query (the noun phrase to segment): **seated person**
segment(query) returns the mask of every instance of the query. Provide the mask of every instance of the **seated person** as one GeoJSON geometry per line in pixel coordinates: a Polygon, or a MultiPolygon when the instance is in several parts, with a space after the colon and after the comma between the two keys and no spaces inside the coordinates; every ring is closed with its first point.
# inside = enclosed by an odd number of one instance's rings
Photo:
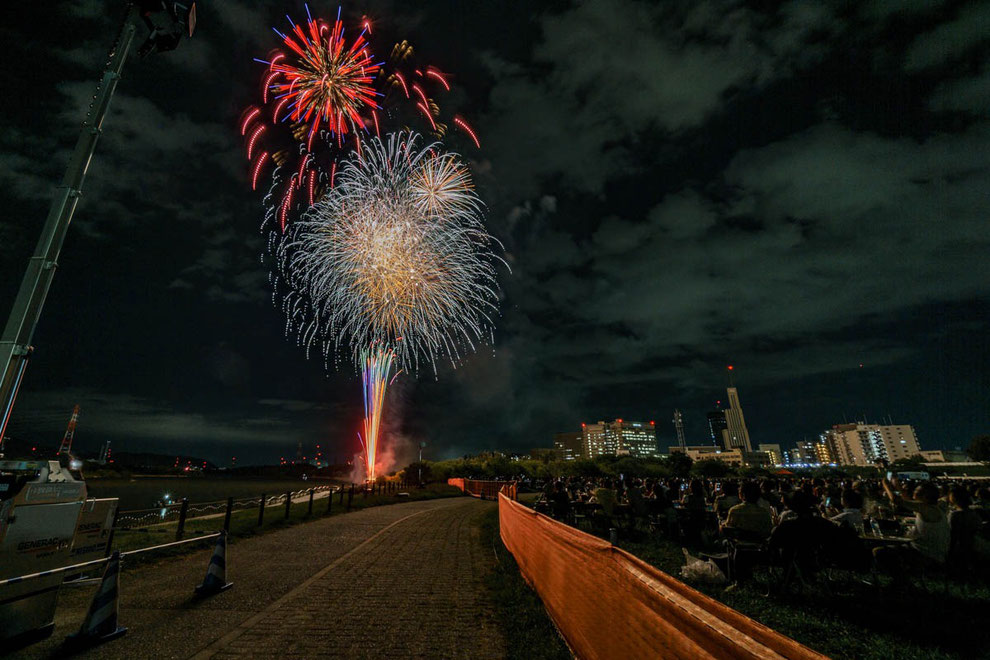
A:
{"type": "Polygon", "coordinates": [[[938,487],[939,489],[939,498],[937,503],[939,507],[947,517],[951,507],[949,500],[950,498],[950,485],[946,483],[938,487]]]}
{"type": "Polygon", "coordinates": [[[913,498],[906,498],[897,493],[890,481],[884,479],[882,483],[889,499],[894,505],[915,512],[915,527],[911,547],[927,559],[940,564],[944,562],[948,551],[950,535],[948,521],[938,505],[939,489],[930,482],[923,482],[914,489],[913,498]]]}
{"type": "Polygon", "coordinates": [[[614,490],[612,481],[607,479],[603,483],[602,487],[597,488],[594,492],[594,501],[600,505],[604,514],[610,517],[613,515],[616,506],[618,502],[616,490],[614,490]]]}
{"type": "Polygon", "coordinates": [[[788,494],[785,503],[788,515],[786,519],[782,515],[782,520],[771,532],[769,544],[771,552],[778,554],[786,561],[795,560],[804,571],[813,571],[817,565],[820,554],[835,544],[837,533],[836,526],[820,516],[816,515],[814,498],[803,491],[799,490],[788,494]]]}
{"type": "Polygon", "coordinates": [[[707,504],[702,483],[699,479],[691,479],[688,490],[681,499],[681,503],[684,509],[694,512],[704,512],[707,504]]]}
{"type": "Polygon", "coordinates": [[[824,500],[820,507],[822,515],[831,518],[840,513],[841,499],[842,493],[844,489],[835,484],[831,484],[825,490],[824,500]]]}
{"type": "Polygon", "coordinates": [[[768,508],[773,511],[779,511],[781,507],[781,501],[778,495],[775,483],[770,480],[766,479],[761,482],[761,498],[760,505],[768,508]]]}
{"type": "Polygon", "coordinates": [[[796,519],[798,516],[798,512],[792,508],[792,504],[799,506],[812,506],[811,501],[811,496],[804,490],[792,491],[786,494],[783,500],[783,510],[779,514],[776,523],[778,525],[788,520],[796,519]]]}
{"type": "Polygon", "coordinates": [[[633,516],[645,518],[648,517],[650,511],[647,502],[639,488],[634,484],[627,487],[627,500],[632,512],[633,516]]]}
{"type": "Polygon", "coordinates": [[[773,526],[769,510],[759,505],[760,495],[760,487],[756,482],[746,481],[739,488],[739,495],[743,501],[729,509],[726,518],[721,527],[722,532],[728,537],[733,538],[765,539],[769,536],[773,526]]]}
{"type": "Polygon", "coordinates": [[[863,530],[863,516],[862,512],[863,498],[859,493],[852,489],[846,489],[842,491],[840,500],[842,507],[842,511],[836,515],[832,516],[829,520],[842,526],[847,526],[860,534],[863,530]]]}
{"type": "Polygon", "coordinates": [[[980,515],[984,521],[990,521],[990,488],[986,487],[982,487],[977,490],[977,496],[975,501],[972,506],[980,515]]]}
{"type": "Polygon", "coordinates": [[[721,493],[716,498],[714,504],[714,509],[720,521],[724,519],[730,509],[741,502],[738,496],[738,485],[734,480],[729,480],[722,483],[721,493]]]}
{"type": "Polygon", "coordinates": [[[944,564],[949,549],[950,535],[949,524],[938,505],[939,492],[936,486],[927,481],[914,488],[913,498],[906,498],[895,490],[895,485],[885,478],[882,483],[889,499],[896,506],[915,512],[915,527],[910,545],[894,547],[877,547],[873,551],[878,567],[893,575],[895,585],[905,586],[908,574],[922,569],[925,563],[944,564]]]}

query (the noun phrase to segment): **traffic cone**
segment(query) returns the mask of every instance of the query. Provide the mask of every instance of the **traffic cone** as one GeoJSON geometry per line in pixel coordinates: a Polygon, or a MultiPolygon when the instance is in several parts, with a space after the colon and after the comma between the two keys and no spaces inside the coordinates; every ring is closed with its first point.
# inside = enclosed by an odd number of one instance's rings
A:
{"type": "Polygon", "coordinates": [[[99,589],[93,599],[79,632],[69,636],[66,641],[69,646],[91,646],[125,635],[127,629],[118,625],[119,606],[118,602],[119,590],[120,554],[119,550],[113,553],[106,566],[99,589]]]}
{"type": "Polygon", "coordinates": [[[225,590],[231,587],[232,583],[226,581],[226,531],[221,531],[213,554],[210,560],[206,576],[202,584],[195,588],[196,593],[203,596],[212,595],[225,590]]]}

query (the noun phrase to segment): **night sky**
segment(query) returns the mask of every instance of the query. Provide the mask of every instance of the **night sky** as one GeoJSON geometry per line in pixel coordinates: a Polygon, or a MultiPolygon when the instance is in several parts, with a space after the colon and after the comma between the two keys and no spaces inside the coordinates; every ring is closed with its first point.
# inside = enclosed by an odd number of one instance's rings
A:
{"type": "MultiPolygon", "coordinates": [[[[887,419],[915,426],[923,448],[965,447],[976,433],[990,432],[990,116],[990,2],[640,2],[629,0],[542,3],[474,1],[345,4],[344,17],[372,16],[377,44],[409,39],[421,57],[454,75],[446,107],[470,118],[482,142],[481,152],[455,136],[448,145],[470,157],[491,230],[505,245],[502,314],[494,343],[458,365],[399,379],[389,402],[388,432],[404,460],[424,440],[429,458],[550,446],[552,433],[608,417],[657,421],[662,447],[675,443],[671,411],[683,410],[689,444],[707,441],[705,414],[725,394],[725,365],[731,363],[753,441],[792,444],[842,421],[887,419]]],[[[278,45],[271,27],[305,15],[302,2],[201,2],[197,35],[174,52],[129,61],[106,123],[35,339],[35,348],[9,434],[56,447],[74,404],[83,406],[76,447],[94,453],[105,438],[119,451],[188,452],[223,463],[273,462],[320,441],[340,457],[356,454],[362,406],[359,377],[349,369],[330,372],[284,337],[281,313],[272,303],[262,233],[260,195],[250,192],[237,119],[256,96],[262,67],[251,60],[278,45]]],[[[79,1],[25,4],[0,27],[3,53],[0,150],[0,309],[6,315],[70,152],[124,3],[79,1]]],[[[313,2],[313,12],[332,17],[338,4],[313,2]]]]}

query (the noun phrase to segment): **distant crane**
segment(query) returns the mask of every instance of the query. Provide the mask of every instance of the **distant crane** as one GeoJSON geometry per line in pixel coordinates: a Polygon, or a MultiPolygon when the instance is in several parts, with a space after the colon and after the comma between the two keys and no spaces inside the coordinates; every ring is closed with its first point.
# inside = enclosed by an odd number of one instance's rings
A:
{"type": "Polygon", "coordinates": [[[64,436],[58,451],[57,455],[65,454],[71,456],[71,447],[77,423],[80,410],[80,406],[77,404],[75,406],[64,436]]]}
{"type": "Polygon", "coordinates": [[[678,443],[682,450],[686,450],[686,444],[682,414],[678,409],[674,410],[673,422],[675,427],[678,443]]]}

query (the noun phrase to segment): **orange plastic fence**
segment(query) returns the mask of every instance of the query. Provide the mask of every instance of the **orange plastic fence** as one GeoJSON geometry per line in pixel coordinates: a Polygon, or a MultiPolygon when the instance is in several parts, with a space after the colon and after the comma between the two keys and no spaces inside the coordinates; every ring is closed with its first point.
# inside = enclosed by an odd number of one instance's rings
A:
{"type": "Polygon", "coordinates": [[[492,481],[473,480],[461,478],[448,478],[448,485],[456,486],[465,492],[473,496],[483,499],[497,499],[499,492],[504,492],[511,500],[517,500],[517,488],[515,483],[492,481]]]}
{"type": "Polygon", "coordinates": [[[820,659],[826,657],[714,600],[605,541],[551,519],[505,497],[499,497],[499,515],[502,540],[516,560],[525,579],[535,589],[572,651],[581,659],[670,658],[755,658],[820,659]]]}

